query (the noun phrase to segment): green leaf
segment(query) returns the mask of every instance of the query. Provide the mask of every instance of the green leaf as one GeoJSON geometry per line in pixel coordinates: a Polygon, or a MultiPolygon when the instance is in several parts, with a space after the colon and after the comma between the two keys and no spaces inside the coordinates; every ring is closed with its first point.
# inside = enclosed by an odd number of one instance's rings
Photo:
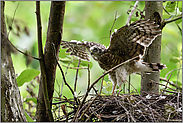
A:
{"type": "Polygon", "coordinates": [[[103,85],[108,92],[110,92],[112,89],[112,82],[108,81],[109,82],[103,81],[103,85]]]}
{"type": "Polygon", "coordinates": [[[181,61],[177,58],[170,58],[170,62],[175,63],[179,62],[181,61]]]}
{"type": "Polygon", "coordinates": [[[180,12],[182,12],[182,1],[178,1],[178,7],[180,12]]]}
{"type": "Polygon", "coordinates": [[[27,122],[35,122],[27,113],[25,110],[25,116],[27,120],[27,122]]]}
{"type": "Polygon", "coordinates": [[[176,2],[174,1],[170,1],[168,2],[167,3],[167,4],[165,8],[168,12],[172,12],[175,11],[176,2]]]}
{"type": "Polygon", "coordinates": [[[18,87],[22,86],[25,82],[29,82],[33,79],[40,74],[40,71],[35,69],[27,69],[23,71],[16,79],[17,79],[18,87]]]}
{"type": "Polygon", "coordinates": [[[36,104],[37,104],[37,99],[35,98],[25,98],[27,99],[23,102],[27,102],[32,101],[36,104]]]}
{"type": "Polygon", "coordinates": [[[177,24],[182,23],[182,19],[178,19],[180,20],[176,20],[175,23],[177,24]]]}

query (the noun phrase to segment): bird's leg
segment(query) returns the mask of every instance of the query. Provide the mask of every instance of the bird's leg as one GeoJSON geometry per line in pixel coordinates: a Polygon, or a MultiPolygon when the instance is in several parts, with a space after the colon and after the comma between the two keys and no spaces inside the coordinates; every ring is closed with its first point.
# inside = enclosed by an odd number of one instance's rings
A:
{"type": "Polygon", "coordinates": [[[113,95],[116,87],[117,83],[114,83],[112,93],[111,95],[113,95]]]}

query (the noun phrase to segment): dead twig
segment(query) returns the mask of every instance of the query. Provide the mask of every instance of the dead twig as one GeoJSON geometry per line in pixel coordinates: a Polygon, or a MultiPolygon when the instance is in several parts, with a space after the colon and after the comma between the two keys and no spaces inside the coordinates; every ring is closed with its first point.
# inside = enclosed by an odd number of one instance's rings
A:
{"type": "Polygon", "coordinates": [[[168,81],[166,78],[160,77],[160,80],[165,81],[171,85],[177,88],[177,89],[182,90],[182,88],[171,81],[168,81]]]}
{"type": "Polygon", "coordinates": [[[112,26],[110,30],[110,33],[109,38],[111,35],[111,33],[115,23],[118,17],[117,16],[117,12],[119,11],[116,11],[115,15],[115,19],[112,26]]]}
{"type": "Polygon", "coordinates": [[[129,24],[132,16],[135,10],[136,9],[139,2],[140,1],[136,1],[132,10],[131,9],[131,13],[130,13],[126,23],[127,26],[129,24]]]}
{"type": "MultiPolygon", "coordinates": [[[[164,86],[166,86],[166,85],[156,82],[150,79],[151,82],[164,86]]],[[[167,88],[172,89],[170,90],[176,91],[176,90],[167,86],[167,88]]]]}
{"type": "Polygon", "coordinates": [[[61,66],[66,67],[69,69],[89,69],[86,67],[70,67],[63,65],[61,66]]]}
{"type": "MultiPolygon", "coordinates": [[[[75,82],[74,87],[74,92],[76,92],[76,86],[78,77],[78,73],[79,69],[77,69],[76,72],[75,82]]],[[[77,68],[78,67],[79,68],[81,60],[80,58],[79,60],[77,68]]]]}

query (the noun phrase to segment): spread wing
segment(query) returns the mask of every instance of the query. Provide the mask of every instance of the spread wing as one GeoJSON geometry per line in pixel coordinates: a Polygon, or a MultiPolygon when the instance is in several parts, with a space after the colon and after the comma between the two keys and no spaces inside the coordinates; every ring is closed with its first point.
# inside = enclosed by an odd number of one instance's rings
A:
{"type": "Polygon", "coordinates": [[[156,22],[151,22],[150,19],[145,19],[147,20],[139,20],[133,23],[128,26],[125,26],[119,29],[111,35],[110,43],[110,47],[108,49],[109,52],[114,55],[117,56],[121,57],[125,61],[136,56],[140,56],[139,55],[143,56],[145,51],[146,47],[148,47],[157,36],[161,35],[161,29],[157,28],[160,26],[157,24],[154,23],[156,22]]]}
{"type": "Polygon", "coordinates": [[[106,47],[102,45],[97,43],[91,42],[86,41],[82,42],[74,40],[69,41],[71,42],[66,41],[62,41],[61,44],[62,47],[63,45],[62,49],[66,49],[67,47],[66,53],[70,53],[70,55],[73,55],[78,57],[84,60],[90,61],[90,55],[88,54],[91,54],[90,48],[94,46],[100,47],[103,48],[107,49],[105,48],[106,47]]]}

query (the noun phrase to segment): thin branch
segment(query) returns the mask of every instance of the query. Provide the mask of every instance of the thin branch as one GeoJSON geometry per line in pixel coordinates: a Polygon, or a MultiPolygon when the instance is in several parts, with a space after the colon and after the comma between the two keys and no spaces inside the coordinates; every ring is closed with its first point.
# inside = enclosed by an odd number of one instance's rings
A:
{"type": "MultiPolygon", "coordinates": [[[[37,58],[26,53],[25,53],[14,46],[8,38],[7,39],[8,43],[16,50],[21,53],[25,55],[26,56],[30,57],[37,60],[40,60],[40,58],[37,58]]],[[[3,34],[5,37],[5,35],[2,31],[1,34],[3,34]]]]}
{"type": "MultiPolygon", "coordinates": [[[[14,21],[16,10],[17,10],[20,3],[18,3],[18,4],[14,12],[14,13],[11,26],[12,27],[14,21]]],[[[11,30],[9,30],[8,35],[9,38],[9,34],[11,30]]]]}
{"type": "Polygon", "coordinates": [[[171,81],[168,81],[166,78],[160,77],[160,80],[165,81],[171,85],[177,88],[177,89],[182,90],[182,88],[171,81]]]}
{"type": "Polygon", "coordinates": [[[68,68],[66,69],[89,69],[86,67],[70,67],[63,65],[61,66],[66,67],[68,68]]]}
{"type": "Polygon", "coordinates": [[[140,1],[136,1],[132,10],[131,13],[130,13],[126,23],[126,25],[128,25],[135,10],[139,2],[140,1]]]}
{"type": "MultiPolygon", "coordinates": [[[[63,70],[62,69],[59,63],[58,62],[56,55],[56,52],[54,54],[56,61],[57,64],[60,70],[65,84],[70,90],[73,95],[75,102],[76,100],[76,105],[78,105],[78,102],[76,97],[75,96],[74,92],[67,82],[66,81],[63,70]]],[[[52,43],[53,50],[56,51],[55,48],[55,45],[52,43]]]]}
{"type": "MultiPolygon", "coordinates": [[[[150,81],[159,85],[165,86],[167,85],[161,84],[150,79],[150,81]]],[[[168,87],[166,87],[174,91],[177,91],[175,89],[168,87]]]]}
{"type": "Polygon", "coordinates": [[[172,72],[171,75],[169,77],[168,81],[165,86],[164,90],[166,90],[166,89],[168,85],[168,83],[172,75],[172,72]]]}
{"type": "Polygon", "coordinates": [[[115,19],[112,26],[110,30],[110,33],[109,38],[111,36],[111,32],[117,19],[117,12],[119,11],[116,11],[115,15],[115,19]]]}
{"type": "Polygon", "coordinates": [[[53,114],[52,116],[51,109],[49,99],[47,87],[47,84],[46,71],[44,58],[42,44],[42,28],[41,23],[40,8],[40,1],[36,1],[36,8],[37,22],[38,38],[38,48],[40,60],[39,63],[40,61],[41,73],[42,80],[43,92],[44,98],[46,110],[50,121],[54,121],[53,118],[53,114]]]}
{"type": "Polygon", "coordinates": [[[88,69],[87,67],[88,71],[88,84],[87,91],[89,89],[90,85],[90,74],[89,63],[88,65],[88,69]]]}
{"type": "Polygon", "coordinates": [[[129,74],[129,80],[128,89],[129,94],[130,92],[130,86],[131,76],[129,74]]]}
{"type": "Polygon", "coordinates": [[[178,20],[182,18],[182,15],[180,15],[180,16],[171,20],[165,21],[162,22],[162,24],[161,28],[162,28],[167,24],[178,20]]]}
{"type": "MultiPolygon", "coordinates": [[[[78,68],[76,71],[75,83],[74,86],[74,92],[76,92],[76,87],[78,77],[77,79],[78,76],[78,72],[79,70],[78,68]]],[[[81,60],[80,58],[79,60],[77,68],[78,67],[79,69],[79,67],[81,60]]]]}

